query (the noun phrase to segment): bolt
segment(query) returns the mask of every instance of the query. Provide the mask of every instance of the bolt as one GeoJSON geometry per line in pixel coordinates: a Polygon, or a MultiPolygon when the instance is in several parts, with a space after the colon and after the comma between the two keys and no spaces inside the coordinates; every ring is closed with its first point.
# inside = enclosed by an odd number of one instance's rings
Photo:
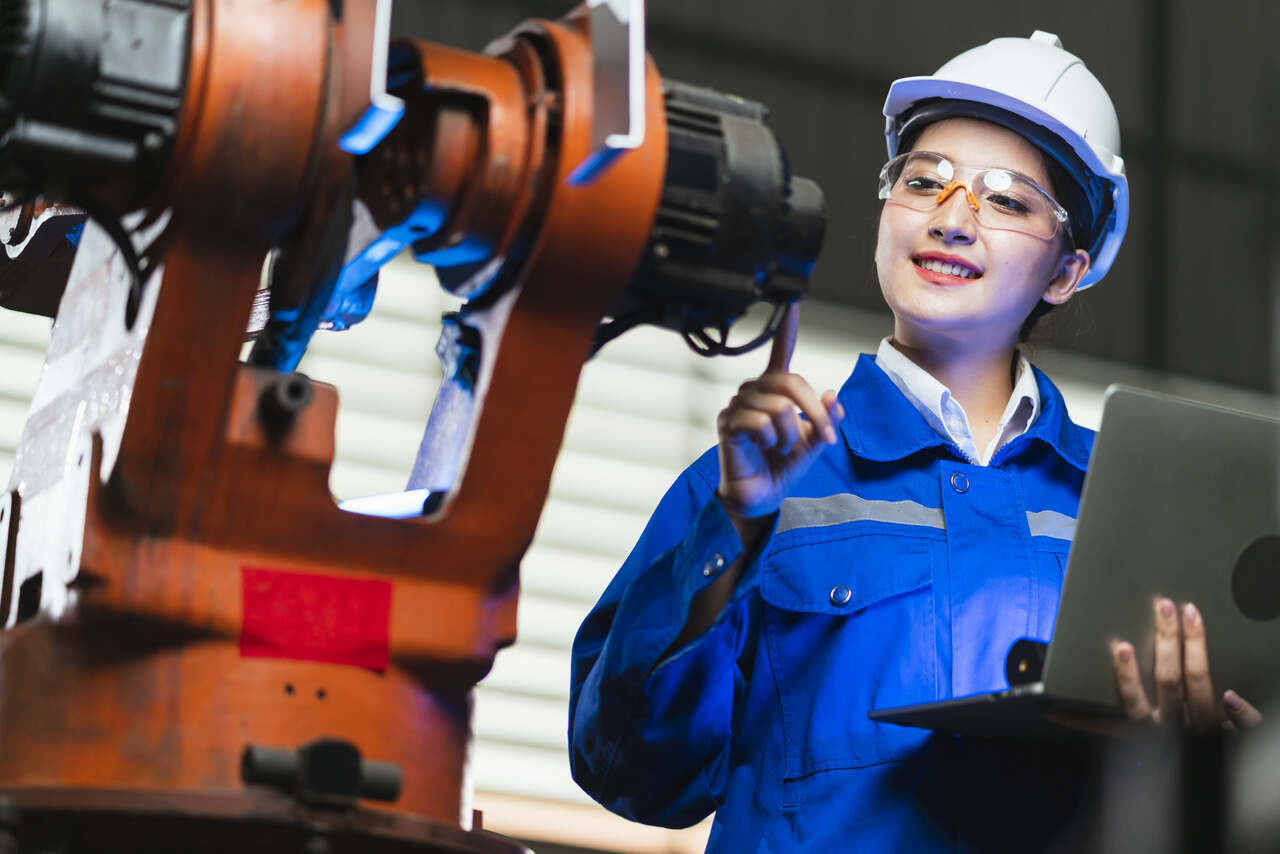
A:
{"type": "Polygon", "coordinates": [[[299,413],[311,403],[314,393],[310,379],[301,373],[291,373],[278,376],[265,387],[259,396],[259,414],[268,433],[277,441],[291,426],[299,413]]]}

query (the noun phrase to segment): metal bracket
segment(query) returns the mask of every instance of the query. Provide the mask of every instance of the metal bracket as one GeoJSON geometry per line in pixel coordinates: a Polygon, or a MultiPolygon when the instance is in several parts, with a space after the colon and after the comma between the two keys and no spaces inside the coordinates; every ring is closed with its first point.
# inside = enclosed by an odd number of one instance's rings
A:
{"type": "Polygon", "coordinates": [[[643,0],[588,0],[590,33],[593,55],[593,120],[592,153],[570,176],[570,184],[592,183],[620,154],[643,145],[645,137],[645,84],[646,74],[645,11],[643,0]]]}
{"type": "Polygon", "coordinates": [[[342,135],[339,141],[340,147],[347,152],[358,155],[367,154],[393,129],[405,112],[404,100],[387,93],[387,78],[392,7],[392,0],[376,0],[371,61],[370,90],[370,106],[356,123],[342,135]]]}

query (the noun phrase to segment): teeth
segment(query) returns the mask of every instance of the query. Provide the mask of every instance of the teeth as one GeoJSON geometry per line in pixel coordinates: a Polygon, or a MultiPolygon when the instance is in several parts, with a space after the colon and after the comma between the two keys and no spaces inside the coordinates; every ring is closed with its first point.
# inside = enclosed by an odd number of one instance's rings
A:
{"type": "Polygon", "coordinates": [[[953,276],[970,279],[978,278],[978,274],[964,266],[943,262],[933,259],[914,259],[917,265],[927,270],[953,276]]]}

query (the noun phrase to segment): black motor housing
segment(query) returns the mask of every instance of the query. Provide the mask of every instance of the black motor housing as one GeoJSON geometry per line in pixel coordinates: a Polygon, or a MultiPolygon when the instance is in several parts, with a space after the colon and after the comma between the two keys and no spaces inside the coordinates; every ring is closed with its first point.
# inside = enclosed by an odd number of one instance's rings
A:
{"type": "Polygon", "coordinates": [[[148,189],[146,177],[158,177],[173,145],[186,80],[191,28],[191,0],[0,0],[0,188],[75,202],[89,188],[108,181],[138,197],[148,189]]]}
{"type": "MultiPolygon", "coordinates": [[[[791,175],[784,149],[765,122],[768,110],[760,103],[671,80],[663,80],[668,132],[668,158],[663,192],[644,258],[613,317],[617,323],[650,322],[682,332],[693,348],[708,355],[743,351],[724,342],[730,324],[761,300],[781,306],[807,294],[809,276],[821,247],[826,223],[822,190],[813,181],[791,175]]],[[[763,343],[767,335],[746,346],[763,343]]]]}

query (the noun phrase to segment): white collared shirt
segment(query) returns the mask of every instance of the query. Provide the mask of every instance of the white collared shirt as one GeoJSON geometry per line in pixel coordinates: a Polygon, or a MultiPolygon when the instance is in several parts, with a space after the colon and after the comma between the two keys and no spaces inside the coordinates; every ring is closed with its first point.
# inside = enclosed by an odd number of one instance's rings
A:
{"type": "Polygon", "coordinates": [[[1001,418],[999,429],[982,454],[978,454],[966,412],[947,387],[895,348],[887,337],[881,341],[876,356],[876,363],[938,433],[953,442],[970,462],[985,466],[1000,448],[1025,432],[1034,423],[1041,405],[1040,395],[1030,363],[1021,353],[1017,354],[1013,392],[1001,418]]]}

